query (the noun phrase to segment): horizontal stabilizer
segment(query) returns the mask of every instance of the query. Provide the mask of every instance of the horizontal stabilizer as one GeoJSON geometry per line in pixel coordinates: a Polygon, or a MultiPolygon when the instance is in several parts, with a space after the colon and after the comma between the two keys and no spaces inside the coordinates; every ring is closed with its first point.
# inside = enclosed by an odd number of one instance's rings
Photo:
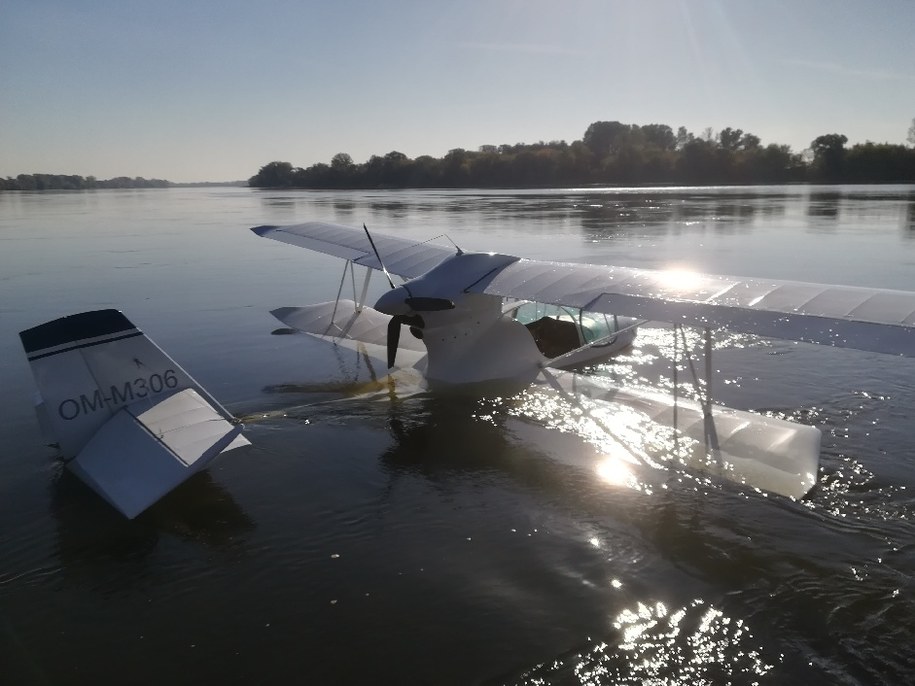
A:
{"type": "Polygon", "coordinates": [[[228,422],[202,397],[189,387],[153,404],[143,401],[122,408],[95,433],[69,466],[108,502],[130,519],[136,516],[193,474],[202,469],[220,453],[249,443],[241,434],[242,427],[228,422]]]}

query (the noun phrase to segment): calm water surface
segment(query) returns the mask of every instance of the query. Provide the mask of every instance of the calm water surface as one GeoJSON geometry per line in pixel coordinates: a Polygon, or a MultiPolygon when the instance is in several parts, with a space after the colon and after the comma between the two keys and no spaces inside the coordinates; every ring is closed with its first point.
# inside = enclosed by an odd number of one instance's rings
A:
{"type": "MultiPolygon", "coordinates": [[[[544,258],[915,289],[915,187],[768,187],[732,189],[327,192],[202,189],[0,194],[0,673],[8,684],[161,683],[906,684],[915,680],[915,361],[722,334],[716,350],[716,393],[721,402],[816,425],[824,431],[819,484],[800,503],[675,471],[647,474],[634,486],[610,485],[598,475],[602,444],[571,405],[535,406],[526,399],[433,397],[405,378],[391,390],[370,383],[385,367],[301,336],[275,336],[270,309],[334,298],[343,263],[253,236],[248,226],[319,219],[359,225],[422,240],[445,233],[460,246],[544,258]],[[230,453],[134,521],[126,521],[68,473],[43,444],[30,406],[34,385],[17,336],[19,330],[65,314],[104,307],[121,308],[234,412],[245,417],[253,446],[230,453]]],[[[629,355],[591,372],[627,384],[669,388],[671,344],[669,329],[647,329],[629,355]]]]}

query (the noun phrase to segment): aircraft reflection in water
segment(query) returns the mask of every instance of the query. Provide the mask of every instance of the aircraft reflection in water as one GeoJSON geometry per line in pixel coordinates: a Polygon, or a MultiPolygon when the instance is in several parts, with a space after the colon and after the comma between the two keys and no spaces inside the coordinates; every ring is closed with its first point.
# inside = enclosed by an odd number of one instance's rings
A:
{"type": "Polygon", "coordinates": [[[96,573],[92,555],[87,555],[87,551],[98,550],[103,559],[120,552],[125,559],[140,560],[154,551],[162,535],[194,541],[210,548],[235,548],[243,534],[254,529],[255,524],[224,487],[214,480],[208,471],[199,472],[185,482],[182,488],[175,489],[138,517],[129,521],[118,515],[97,498],[91,496],[80,481],[68,470],[61,470],[52,483],[51,513],[57,524],[57,549],[63,572],[69,576],[79,567],[92,567],[87,572],[96,573]]]}
{"type": "MultiPolygon", "coordinates": [[[[546,405],[530,391],[511,398],[495,397],[481,399],[459,394],[412,394],[410,385],[399,381],[393,397],[380,394],[347,401],[360,423],[376,424],[386,422],[395,441],[380,457],[389,485],[377,487],[391,500],[402,478],[408,485],[396,496],[400,503],[416,490],[413,479],[425,480],[457,507],[466,499],[461,490],[496,488],[502,496],[521,487],[521,494],[538,494],[538,511],[547,506],[566,508],[602,523],[602,532],[589,538],[592,549],[612,562],[632,549],[631,538],[646,539],[666,553],[678,548],[677,558],[688,560],[701,570],[721,563],[695,542],[693,517],[715,520],[714,508],[687,507],[688,489],[662,489],[656,498],[638,497],[658,485],[645,480],[644,470],[632,469],[628,484],[606,483],[601,468],[606,441],[586,429],[588,413],[561,403],[546,405]],[[621,522],[618,532],[608,522],[621,522]]],[[[620,634],[619,643],[598,642],[589,651],[561,655],[518,676],[517,683],[529,683],[534,679],[561,680],[573,674],[582,680],[647,680],[686,674],[709,683],[762,676],[773,668],[761,658],[761,647],[743,620],[699,598],[671,608],[660,601],[631,601],[641,593],[633,578],[644,564],[627,558],[621,578],[610,578],[598,588],[592,589],[592,617],[578,617],[583,624],[601,624],[609,608],[612,629],[620,634]]],[[[509,587],[516,603],[525,594],[539,591],[528,587],[524,576],[501,577],[507,571],[486,567],[485,582],[489,593],[509,587]]],[[[318,425],[345,411],[342,404],[332,402],[289,409],[285,417],[294,421],[306,417],[318,425]]],[[[588,563],[566,559],[569,569],[587,575],[588,563]]],[[[464,509],[462,519],[466,524],[474,516],[464,509]]],[[[384,503],[378,503],[378,512],[387,512],[384,503]]]]}

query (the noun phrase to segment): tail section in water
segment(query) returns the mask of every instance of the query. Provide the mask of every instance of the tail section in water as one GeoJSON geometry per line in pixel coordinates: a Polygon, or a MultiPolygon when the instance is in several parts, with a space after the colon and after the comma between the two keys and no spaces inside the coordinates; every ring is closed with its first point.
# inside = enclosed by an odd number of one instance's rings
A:
{"type": "Polygon", "coordinates": [[[171,358],[118,311],[109,309],[66,316],[19,333],[41,396],[39,411],[45,427],[52,433],[69,467],[97,492],[128,517],[134,517],[215,458],[219,453],[247,444],[235,419],[171,358]]]}

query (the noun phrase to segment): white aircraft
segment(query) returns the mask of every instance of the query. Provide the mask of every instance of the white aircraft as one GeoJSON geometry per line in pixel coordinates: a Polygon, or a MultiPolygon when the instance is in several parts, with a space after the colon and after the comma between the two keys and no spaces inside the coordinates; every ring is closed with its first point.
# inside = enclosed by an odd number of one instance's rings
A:
{"type": "Polygon", "coordinates": [[[117,310],[108,309],[74,314],[20,332],[20,337],[39,390],[36,407],[43,432],[54,440],[71,470],[125,516],[133,518],[213,460],[219,454],[250,443],[241,434],[242,426],[172,359],[117,310]]]}
{"type": "MultiPolygon", "coordinates": [[[[257,235],[346,259],[337,300],[309,306],[280,308],[272,314],[291,328],[343,346],[385,346],[389,368],[400,358],[424,374],[432,389],[487,382],[538,384],[560,394],[603,422],[606,431],[658,435],[658,427],[666,427],[666,455],[688,467],[711,472],[760,489],[799,499],[816,483],[821,431],[812,427],[712,404],[711,392],[712,329],[724,328],[747,334],[915,357],[915,293],[909,292],[523,259],[504,254],[463,252],[460,248],[423,243],[333,224],[314,222],[289,226],[262,226],[251,229],[257,235]],[[704,396],[698,403],[678,398],[676,381],[673,396],[610,386],[604,381],[561,371],[565,368],[604,360],[632,343],[638,322],[653,321],[704,329],[705,380],[695,379],[704,396]],[[372,270],[383,271],[391,288],[370,308],[365,302],[372,270]],[[367,268],[360,295],[356,295],[355,265],[367,268]],[[340,298],[348,273],[353,283],[354,300],[340,298]],[[413,336],[401,338],[401,327],[407,326],[413,336]],[[395,287],[391,273],[406,280],[395,287]]],[[[622,460],[632,465],[659,465],[647,441],[620,440],[622,460]]],[[[698,376],[682,335],[684,354],[694,377],[698,376]]]]}
{"type": "MultiPolygon", "coordinates": [[[[327,223],[253,227],[255,234],[345,259],[344,271],[336,301],[272,311],[286,326],[338,345],[386,354],[388,366],[412,367],[424,375],[432,389],[502,382],[516,388],[534,385],[570,401],[612,435],[626,435],[615,458],[624,467],[681,465],[789,497],[800,498],[816,483],[821,433],[817,428],[712,404],[711,391],[712,330],[718,328],[769,337],[915,357],[915,293],[909,292],[531,260],[495,253],[466,253],[457,248],[423,243],[327,223]],[[683,355],[703,396],[698,403],[673,395],[613,387],[604,380],[565,371],[570,367],[602,361],[633,343],[638,322],[670,322],[683,340],[683,355]],[[705,379],[701,381],[687,349],[682,326],[704,328],[705,379]],[[382,270],[390,287],[371,308],[365,304],[372,270],[382,270]],[[347,275],[351,277],[355,299],[340,298],[347,275]],[[366,269],[360,295],[356,293],[355,265],[366,269]],[[396,287],[391,273],[406,280],[396,287]],[[405,325],[412,335],[400,336],[405,325]]],[[[41,424],[55,438],[70,468],[123,514],[134,517],[223,452],[248,444],[237,421],[179,366],[118,311],[104,310],[72,315],[25,330],[20,335],[40,392],[38,407],[41,424]]]]}

